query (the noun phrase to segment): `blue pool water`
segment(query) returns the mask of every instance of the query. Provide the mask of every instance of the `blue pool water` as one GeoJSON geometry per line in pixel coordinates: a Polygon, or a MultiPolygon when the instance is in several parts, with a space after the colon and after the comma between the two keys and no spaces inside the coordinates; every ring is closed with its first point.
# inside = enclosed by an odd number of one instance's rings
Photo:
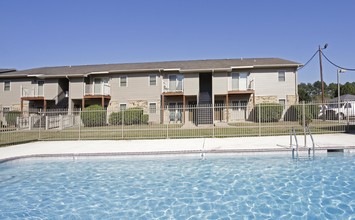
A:
{"type": "Polygon", "coordinates": [[[207,160],[201,160],[196,157],[165,157],[155,158],[139,157],[134,159],[120,158],[96,158],[72,160],[66,159],[54,160],[21,160],[0,164],[0,219],[148,219],[293,219],[355,219],[355,156],[350,154],[345,156],[319,157],[314,160],[294,161],[289,155],[277,156],[207,156],[207,160]]]}

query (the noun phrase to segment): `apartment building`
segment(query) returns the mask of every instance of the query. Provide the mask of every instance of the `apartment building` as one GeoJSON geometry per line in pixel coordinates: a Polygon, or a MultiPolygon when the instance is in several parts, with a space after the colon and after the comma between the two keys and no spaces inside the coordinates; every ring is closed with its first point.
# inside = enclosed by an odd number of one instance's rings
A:
{"type": "Polygon", "coordinates": [[[93,104],[99,104],[111,111],[117,111],[133,107],[141,107],[150,112],[150,122],[164,123],[171,121],[171,117],[162,115],[166,109],[169,115],[175,111],[181,117],[175,120],[186,121],[193,121],[198,115],[211,114],[214,121],[247,120],[252,109],[257,103],[280,103],[287,105],[297,103],[298,99],[297,84],[297,69],[301,64],[288,60],[276,58],[249,58],[247,59],[226,59],[156,62],[117,64],[47,67],[0,73],[0,106],[3,111],[13,110],[26,111],[32,108],[45,110],[59,108],[73,109],[86,107],[93,104]],[[214,112],[196,113],[188,110],[190,106],[215,106],[214,112]],[[219,106],[227,106],[227,108],[219,108],[219,106]]]}

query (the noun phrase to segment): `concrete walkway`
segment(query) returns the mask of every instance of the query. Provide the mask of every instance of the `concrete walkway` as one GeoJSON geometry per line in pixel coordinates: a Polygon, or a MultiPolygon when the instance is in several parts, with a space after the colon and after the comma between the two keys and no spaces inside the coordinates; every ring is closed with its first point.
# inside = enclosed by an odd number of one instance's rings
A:
{"type": "MultiPolygon", "coordinates": [[[[0,148],[0,162],[12,159],[34,156],[59,156],[82,155],[127,155],[166,154],[189,153],[200,153],[200,151],[221,153],[226,152],[233,152],[237,153],[246,152],[262,152],[285,151],[290,151],[289,145],[290,141],[290,136],[270,136],[266,137],[250,137],[228,138],[216,138],[176,139],[142,140],[122,140],[118,141],[108,140],[82,141],[42,141],[23,144],[0,148]]],[[[327,134],[325,135],[314,135],[314,139],[316,146],[316,150],[331,148],[342,148],[355,149],[355,134],[327,134]]],[[[299,145],[304,145],[304,140],[303,136],[297,136],[299,145]]],[[[307,139],[307,146],[311,146],[311,141],[309,137],[307,139]]]]}

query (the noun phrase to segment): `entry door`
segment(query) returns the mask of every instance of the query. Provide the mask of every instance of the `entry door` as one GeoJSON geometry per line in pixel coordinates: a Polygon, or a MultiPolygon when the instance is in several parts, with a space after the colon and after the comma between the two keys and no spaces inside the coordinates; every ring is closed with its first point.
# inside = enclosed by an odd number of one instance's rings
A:
{"type": "Polygon", "coordinates": [[[197,110],[196,111],[197,105],[197,101],[189,101],[188,104],[188,113],[189,111],[188,117],[188,121],[194,122],[195,124],[196,120],[197,110]]]}
{"type": "Polygon", "coordinates": [[[94,94],[102,94],[102,83],[103,83],[101,78],[95,78],[94,81],[94,94]]]}
{"type": "Polygon", "coordinates": [[[232,90],[247,90],[247,73],[232,73],[232,90]]]}
{"type": "Polygon", "coordinates": [[[223,121],[224,119],[223,115],[224,101],[217,100],[215,101],[214,116],[214,120],[217,121],[223,121]]]}
{"type": "Polygon", "coordinates": [[[247,101],[245,100],[240,100],[236,101],[232,101],[232,105],[231,120],[244,120],[246,119],[247,101]]]}
{"type": "Polygon", "coordinates": [[[247,73],[239,73],[239,90],[247,90],[247,73]]]}
{"type": "Polygon", "coordinates": [[[43,85],[44,87],[44,81],[38,81],[38,96],[44,96],[44,90],[43,85]]]}

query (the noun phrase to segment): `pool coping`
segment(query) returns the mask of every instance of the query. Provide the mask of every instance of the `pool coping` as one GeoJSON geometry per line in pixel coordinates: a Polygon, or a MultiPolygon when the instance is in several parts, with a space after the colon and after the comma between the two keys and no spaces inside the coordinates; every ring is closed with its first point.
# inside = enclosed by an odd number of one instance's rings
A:
{"type": "MultiPolygon", "coordinates": [[[[277,153],[281,153],[290,152],[290,156],[293,149],[297,150],[294,148],[287,147],[289,148],[277,148],[255,149],[223,149],[215,150],[184,150],[162,151],[152,151],[130,152],[111,152],[89,153],[63,153],[41,154],[33,154],[18,156],[11,157],[0,159],[0,163],[10,162],[16,160],[34,158],[70,158],[77,159],[77,157],[104,157],[127,156],[153,156],[176,155],[190,155],[195,154],[199,155],[206,154],[250,154],[277,153]]],[[[315,152],[327,152],[327,150],[355,150],[355,145],[353,146],[339,146],[317,147],[315,148],[315,152]]],[[[298,152],[306,152],[310,149],[312,152],[312,148],[306,147],[300,147],[298,152]]]]}

